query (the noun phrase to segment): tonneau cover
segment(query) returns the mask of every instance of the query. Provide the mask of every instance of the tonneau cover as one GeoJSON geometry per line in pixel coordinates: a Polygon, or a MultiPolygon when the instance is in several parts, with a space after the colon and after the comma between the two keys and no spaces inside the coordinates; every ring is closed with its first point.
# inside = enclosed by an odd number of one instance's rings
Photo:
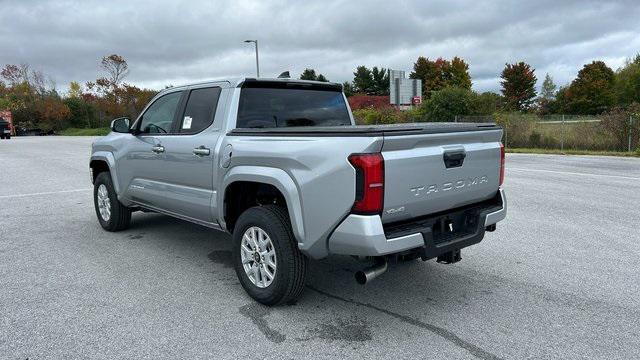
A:
{"type": "Polygon", "coordinates": [[[238,128],[231,131],[226,135],[235,136],[249,135],[254,136],[383,136],[419,134],[429,134],[463,132],[493,130],[501,129],[499,125],[488,123],[409,123],[407,124],[371,125],[337,126],[323,127],[290,127],[268,128],[238,128]]]}

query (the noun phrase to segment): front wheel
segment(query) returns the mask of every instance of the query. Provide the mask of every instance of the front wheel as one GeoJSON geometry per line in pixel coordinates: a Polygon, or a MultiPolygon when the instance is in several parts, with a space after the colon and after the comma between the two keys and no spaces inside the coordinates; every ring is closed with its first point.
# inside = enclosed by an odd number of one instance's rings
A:
{"type": "Polygon", "coordinates": [[[234,267],[241,284],[247,293],[255,300],[266,305],[276,305],[286,303],[293,303],[301,294],[305,285],[307,266],[307,258],[299,251],[296,239],[292,232],[288,214],[285,208],[274,205],[252,207],[242,213],[235,225],[233,236],[233,249],[234,267]]]}
{"type": "Polygon", "coordinates": [[[96,214],[101,226],[108,231],[118,231],[123,230],[129,227],[131,216],[131,210],[120,203],[114,188],[111,177],[109,172],[100,172],[94,182],[94,203],[96,214]]]}

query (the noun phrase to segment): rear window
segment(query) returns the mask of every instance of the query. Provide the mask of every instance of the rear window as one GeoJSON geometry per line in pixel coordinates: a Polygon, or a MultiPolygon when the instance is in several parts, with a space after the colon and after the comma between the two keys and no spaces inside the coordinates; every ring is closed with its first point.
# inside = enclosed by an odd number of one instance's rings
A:
{"type": "Polygon", "coordinates": [[[258,88],[243,88],[241,91],[237,122],[237,128],[265,128],[311,126],[343,126],[352,125],[347,109],[344,98],[341,92],[333,90],[302,89],[298,88],[293,89],[257,87],[258,88]]]}

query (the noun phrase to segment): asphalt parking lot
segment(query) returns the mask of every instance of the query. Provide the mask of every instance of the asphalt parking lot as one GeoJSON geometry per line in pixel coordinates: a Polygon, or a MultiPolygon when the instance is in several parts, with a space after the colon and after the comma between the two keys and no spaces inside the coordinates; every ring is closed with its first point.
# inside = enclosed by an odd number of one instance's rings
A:
{"type": "Polygon", "coordinates": [[[88,167],[91,137],[20,137],[0,141],[0,359],[120,358],[454,358],[458,359],[533,358],[640,358],[640,159],[603,157],[508,155],[505,186],[509,205],[508,218],[480,244],[463,251],[463,261],[451,266],[419,261],[394,265],[386,274],[364,287],[354,283],[353,274],[361,265],[350,258],[334,258],[311,263],[308,287],[297,305],[269,309],[252,301],[241,288],[231,267],[229,235],[157,214],[134,213],[131,229],[114,234],[103,231],[95,218],[88,167]]]}

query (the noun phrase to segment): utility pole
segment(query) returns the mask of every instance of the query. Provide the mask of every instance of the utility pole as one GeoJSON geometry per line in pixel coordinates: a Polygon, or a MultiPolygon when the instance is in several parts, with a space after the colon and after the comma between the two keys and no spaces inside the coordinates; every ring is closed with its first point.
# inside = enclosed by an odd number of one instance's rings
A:
{"type": "Polygon", "coordinates": [[[253,43],[255,44],[255,48],[256,66],[256,71],[258,79],[260,77],[259,66],[258,44],[258,40],[246,40],[243,42],[248,43],[253,43]]]}

